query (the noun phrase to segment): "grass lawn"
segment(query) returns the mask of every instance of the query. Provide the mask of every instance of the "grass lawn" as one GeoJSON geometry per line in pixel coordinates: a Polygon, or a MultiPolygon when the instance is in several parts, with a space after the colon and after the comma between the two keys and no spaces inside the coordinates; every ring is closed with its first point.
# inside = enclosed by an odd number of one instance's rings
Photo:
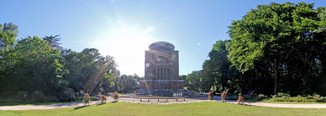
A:
{"type": "Polygon", "coordinates": [[[203,103],[194,103],[180,104],[158,105],[143,104],[121,103],[108,103],[104,105],[94,106],[89,106],[77,109],[73,108],[58,109],[50,110],[39,110],[17,111],[0,111],[0,116],[17,116],[15,115],[30,116],[39,115],[46,116],[50,115],[61,116],[96,116],[100,115],[111,116],[197,116],[201,116],[205,115],[210,116],[216,116],[220,115],[231,116],[256,116],[287,116],[291,115],[298,116],[308,116],[315,115],[326,116],[326,109],[299,109],[277,108],[260,107],[250,106],[244,106],[232,104],[226,104],[215,102],[205,102],[203,103]]]}

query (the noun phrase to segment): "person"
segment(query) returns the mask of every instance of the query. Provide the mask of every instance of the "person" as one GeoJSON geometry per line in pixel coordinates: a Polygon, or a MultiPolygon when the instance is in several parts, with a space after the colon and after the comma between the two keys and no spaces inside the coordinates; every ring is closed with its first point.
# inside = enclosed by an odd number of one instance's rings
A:
{"type": "Polygon", "coordinates": [[[105,104],[107,99],[105,96],[106,95],[101,95],[100,98],[100,102],[101,104],[105,104]]]}
{"type": "Polygon", "coordinates": [[[244,104],[244,96],[243,98],[242,93],[239,93],[238,95],[237,104],[244,104]]]}
{"type": "Polygon", "coordinates": [[[98,101],[97,104],[101,104],[102,103],[101,98],[102,95],[101,92],[98,92],[97,97],[98,101]]]}
{"type": "Polygon", "coordinates": [[[226,98],[228,90],[227,89],[225,90],[221,93],[221,99],[222,103],[226,103],[226,98]]]}
{"type": "Polygon", "coordinates": [[[86,105],[90,105],[90,95],[86,92],[83,97],[84,104],[86,105]]]}
{"type": "Polygon", "coordinates": [[[213,100],[214,93],[211,89],[208,93],[208,100],[213,100]]]}
{"type": "Polygon", "coordinates": [[[112,96],[115,101],[113,102],[117,102],[117,101],[119,97],[119,93],[117,91],[115,92],[114,92],[112,96]]]}

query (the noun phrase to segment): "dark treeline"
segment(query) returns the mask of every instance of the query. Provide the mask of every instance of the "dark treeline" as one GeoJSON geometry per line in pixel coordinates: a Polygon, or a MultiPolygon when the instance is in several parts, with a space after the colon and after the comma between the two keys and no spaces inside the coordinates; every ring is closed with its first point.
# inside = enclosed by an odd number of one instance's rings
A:
{"type": "Polygon", "coordinates": [[[218,91],[228,88],[232,92],[237,93],[241,92],[246,94],[259,93],[274,95],[279,92],[286,93],[292,95],[315,94],[326,95],[326,20],[326,7],[321,7],[314,9],[313,4],[301,3],[296,4],[292,3],[276,4],[278,3],[271,3],[268,5],[260,5],[255,9],[250,10],[242,19],[233,21],[229,29],[229,33],[231,40],[217,41],[213,46],[213,48],[209,54],[209,59],[203,63],[203,69],[199,71],[195,71],[188,75],[182,76],[186,81],[187,88],[197,92],[200,91],[206,92],[212,89],[218,91]]]}
{"type": "Polygon", "coordinates": [[[95,93],[100,92],[106,93],[115,91],[128,92],[133,91],[136,87],[136,81],[140,79],[137,75],[129,76],[124,75],[120,76],[119,72],[116,68],[116,65],[112,56],[102,56],[96,48],[87,48],[79,52],[74,51],[70,49],[66,49],[60,46],[60,39],[58,35],[52,36],[48,36],[41,38],[36,36],[32,37],[31,36],[17,40],[18,27],[12,23],[6,23],[2,25],[0,23],[0,97],[3,98],[34,99],[42,101],[66,101],[75,100],[79,95],[81,90],[95,93]]]}

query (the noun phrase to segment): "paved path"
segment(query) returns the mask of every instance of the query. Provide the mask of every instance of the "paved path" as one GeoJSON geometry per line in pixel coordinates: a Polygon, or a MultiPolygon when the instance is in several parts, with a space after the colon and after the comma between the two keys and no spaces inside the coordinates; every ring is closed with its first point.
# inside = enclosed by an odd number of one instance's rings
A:
{"type": "Polygon", "coordinates": [[[257,102],[253,103],[245,103],[252,106],[256,106],[271,107],[286,108],[326,108],[326,104],[282,104],[272,103],[268,103],[257,102]]]}
{"type": "MultiPolygon", "coordinates": [[[[74,102],[70,103],[62,103],[58,104],[44,105],[23,105],[7,106],[0,106],[0,110],[40,110],[40,109],[44,110],[51,109],[64,108],[77,107],[75,108],[84,106],[84,104],[80,102],[74,102]]],[[[96,104],[95,100],[94,102],[91,102],[91,106],[92,105],[96,104]]]]}
{"type": "MultiPolygon", "coordinates": [[[[75,107],[73,108],[83,107],[84,105],[83,103],[79,102],[74,102],[72,103],[65,103],[46,105],[26,105],[6,106],[0,106],[0,110],[44,110],[51,109],[64,108],[68,108],[75,107]]],[[[171,104],[184,103],[203,102],[220,102],[219,100],[215,100],[211,101],[211,100],[198,99],[194,99],[186,98],[184,102],[182,99],[177,100],[177,101],[174,99],[170,99],[167,101],[163,99],[159,101],[157,99],[153,99],[149,102],[145,100],[142,102],[140,102],[140,99],[136,98],[119,98],[119,102],[137,103],[154,104],[171,104]]],[[[269,107],[288,108],[326,108],[326,104],[280,104],[272,103],[252,102],[245,102],[246,105],[255,106],[269,107]]],[[[91,105],[96,105],[97,101],[93,101],[92,103],[91,101],[91,105]]],[[[228,103],[236,104],[236,102],[234,101],[228,101],[228,103]]],[[[108,102],[114,101],[112,100],[114,99],[110,98],[109,97],[108,102]]]]}

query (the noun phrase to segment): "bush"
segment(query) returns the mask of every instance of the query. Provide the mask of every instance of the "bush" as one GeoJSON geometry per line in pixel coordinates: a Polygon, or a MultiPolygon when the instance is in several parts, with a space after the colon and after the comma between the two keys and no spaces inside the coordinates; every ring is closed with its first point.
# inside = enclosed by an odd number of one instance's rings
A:
{"type": "Polygon", "coordinates": [[[266,95],[260,94],[258,96],[258,100],[266,99],[268,97],[266,95]]]}
{"type": "Polygon", "coordinates": [[[318,97],[316,101],[319,102],[326,102],[326,97],[319,97],[319,99],[318,97]]]}
{"type": "Polygon", "coordinates": [[[31,100],[35,102],[44,102],[46,97],[44,95],[42,91],[33,91],[32,95],[31,96],[31,100]]]}
{"type": "Polygon", "coordinates": [[[70,88],[65,88],[59,93],[58,97],[60,101],[72,101],[76,100],[76,96],[74,90],[70,88]]]}
{"type": "Polygon", "coordinates": [[[95,101],[100,99],[96,96],[91,96],[90,99],[91,101],[95,101]]]}
{"type": "Polygon", "coordinates": [[[273,102],[326,102],[326,98],[324,97],[318,97],[320,98],[311,96],[304,97],[300,95],[299,95],[295,97],[286,97],[288,96],[278,97],[274,96],[272,99],[273,102]]]}
{"type": "Polygon", "coordinates": [[[286,93],[277,93],[277,96],[280,97],[290,97],[290,94],[286,93]]]}
{"type": "Polygon", "coordinates": [[[19,91],[17,94],[17,99],[21,101],[19,102],[23,102],[27,100],[28,100],[28,98],[29,96],[27,91],[19,91]]]}
{"type": "Polygon", "coordinates": [[[51,102],[58,102],[60,100],[55,96],[50,96],[46,98],[46,101],[51,102]]]}

